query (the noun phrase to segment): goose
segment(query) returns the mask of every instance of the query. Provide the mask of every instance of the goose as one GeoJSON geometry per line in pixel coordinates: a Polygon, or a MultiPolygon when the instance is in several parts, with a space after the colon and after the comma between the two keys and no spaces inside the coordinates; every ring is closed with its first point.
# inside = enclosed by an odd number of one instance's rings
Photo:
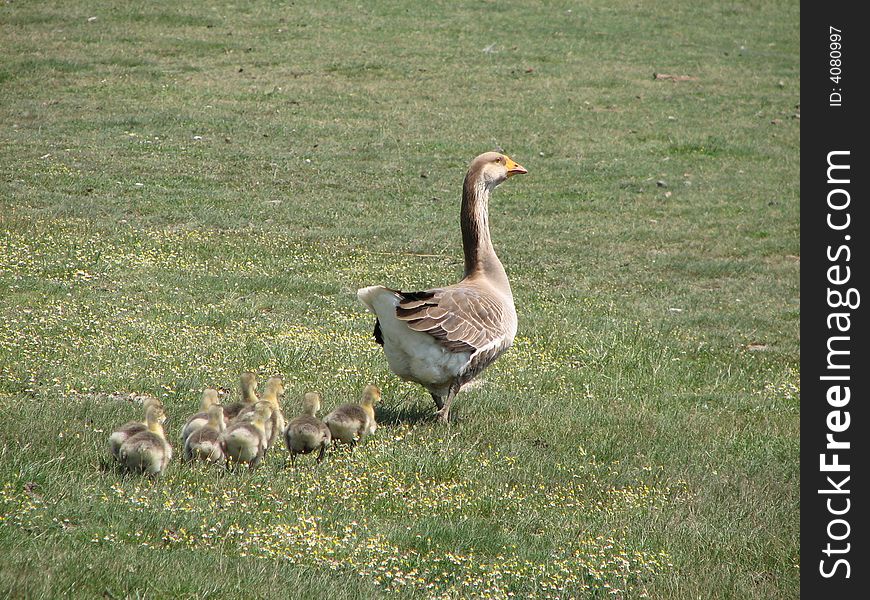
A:
{"type": "MultiPolygon", "coordinates": [[[[113,431],[109,438],[109,445],[110,451],[116,460],[119,460],[119,451],[122,444],[133,435],[147,430],[147,421],[131,421],[121,426],[113,431]]],[[[143,405],[146,415],[149,408],[153,406],[162,406],[162,402],[156,398],[147,395],[143,400],[143,405]]],[[[165,421],[165,414],[162,419],[161,423],[165,421]]]]}
{"type": "Polygon", "coordinates": [[[257,385],[257,377],[255,373],[248,371],[244,371],[240,377],[241,401],[229,404],[224,407],[224,416],[226,421],[230,421],[236,417],[243,408],[247,407],[251,407],[259,400],[256,393],[257,385]]]}
{"type": "Polygon", "coordinates": [[[172,456],[172,449],[166,439],[162,424],[165,420],[165,413],[162,406],[150,406],[146,412],[147,429],[132,436],[123,442],[119,450],[119,461],[129,469],[143,473],[150,476],[157,476],[163,473],[172,456]]]}
{"type": "Polygon", "coordinates": [[[208,422],[184,439],[183,458],[186,463],[195,459],[222,464],[226,461],[220,442],[220,437],[225,428],[225,423],[222,405],[214,404],[207,409],[208,422]]]}
{"type": "Polygon", "coordinates": [[[266,422],[270,420],[272,411],[270,402],[256,402],[252,421],[236,420],[230,424],[220,437],[221,448],[227,460],[227,465],[233,464],[246,463],[253,469],[257,467],[265,453],[267,442],[265,427],[266,422]]]}
{"type": "MultiPolygon", "coordinates": [[[[286,427],[286,421],[280,405],[280,397],[284,395],[285,391],[283,384],[283,379],[279,376],[274,376],[267,381],[263,392],[260,398],[260,402],[268,402],[272,410],[270,420],[266,422],[265,427],[267,439],[267,449],[272,447],[277,439],[283,434],[286,427]]],[[[249,421],[253,418],[254,414],[253,406],[248,405],[242,408],[236,417],[235,421],[249,421]]]]}
{"type": "Polygon", "coordinates": [[[203,392],[200,404],[200,411],[191,416],[182,428],[180,436],[182,443],[193,433],[203,427],[209,420],[209,409],[218,403],[218,390],[213,388],[206,388],[203,392]]]}
{"type": "Polygon", "coordinates": [[[360,404],[343,404],[332,411],[323,420],[330,432],[332,439],[354,446],[366,436],[375,432],[377,428],[377,424],[375,420],[374,404],[381,399],[380,389],[374,385],[367,385],[363,392],[360,404]]]}
{"type": "Polygon", "coordinates": [[[290,454],[291,464],[295,465],[296,454],[306,454],[319,449],[317,463],[322,462],[327,447],[332,439],[331,433],[327,425],[316,417],[321,405],[321,394],[317,392],[307,392],[303,398],[303,414],[294,418],[288,423],[284,436],[286,446],[290,454]]]}
{"type": "Polygon", "coordinates": [[[528,173],[526,169],[502,153],[488,152],[476,157],[471,163],[464,181],[460,217],[464,256],[464,275],[457,284],[416,292],[405,292],[381,286],[369,286],[357,291],[358,298],[376,317],[374,338],[383,348],[391,371],[402,379],[419,383],[429,391],[437,407],[436,414],[440,422],[449,423],[451,403],[462,386],[471,381],[512,345],[517,329],[517,319],[511,288],[504,268],[493,248],[489,230],[488,205],[492,191],[511,176],[528,173]]]}

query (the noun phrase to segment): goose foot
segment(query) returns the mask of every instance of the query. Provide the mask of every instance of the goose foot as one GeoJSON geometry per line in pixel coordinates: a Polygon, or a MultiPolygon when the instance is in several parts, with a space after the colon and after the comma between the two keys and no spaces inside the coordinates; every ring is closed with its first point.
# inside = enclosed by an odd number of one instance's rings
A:
{"type": "Polygon", "coordinates": [[[436,413],[436,416],[439,423],[448,424],[450,419],[450,410],[452,402],[459,390],[460,386],[454,383],[451,387],[444,401],[439,403],[440,397],[433,396],[439,409],[436,413]]]}

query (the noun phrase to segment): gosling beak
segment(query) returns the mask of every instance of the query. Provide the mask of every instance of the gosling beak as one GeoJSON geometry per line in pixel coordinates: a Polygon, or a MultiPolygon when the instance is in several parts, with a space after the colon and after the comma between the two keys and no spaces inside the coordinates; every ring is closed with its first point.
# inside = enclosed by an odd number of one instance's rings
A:
{"type": "Polygon", "coordinates": [[[505,156],[506,159],[507,177],[518,174],[525,174],[529,171],[511,159],[505,156]]]}

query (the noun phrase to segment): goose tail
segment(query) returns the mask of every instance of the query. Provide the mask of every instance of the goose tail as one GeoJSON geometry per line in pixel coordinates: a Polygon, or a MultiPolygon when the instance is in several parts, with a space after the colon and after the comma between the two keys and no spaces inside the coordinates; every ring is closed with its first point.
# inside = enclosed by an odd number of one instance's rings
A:
{"type": "Polygon", "coordinates": [[[384,286],[376,285],[362,288],[357,291],[357,298],[368,308],[370,312],[377,314],[375,306],[376,301],[385,294],[394,295],[393,292],[384,286]]]}

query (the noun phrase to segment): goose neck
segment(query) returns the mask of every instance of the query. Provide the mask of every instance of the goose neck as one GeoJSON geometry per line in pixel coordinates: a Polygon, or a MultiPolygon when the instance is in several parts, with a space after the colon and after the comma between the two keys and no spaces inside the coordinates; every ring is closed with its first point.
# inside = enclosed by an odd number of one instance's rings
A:
{"type": "Polygon", "coordinates": [[[488,216],[488,206],[491,190],[481,178],[472,178],[470,173],[466,178],[463,188],[463,194],[460,218],[464,252],[466,277],[478,271],[491,269],[498,261],[491,241],[488,216]]]}

